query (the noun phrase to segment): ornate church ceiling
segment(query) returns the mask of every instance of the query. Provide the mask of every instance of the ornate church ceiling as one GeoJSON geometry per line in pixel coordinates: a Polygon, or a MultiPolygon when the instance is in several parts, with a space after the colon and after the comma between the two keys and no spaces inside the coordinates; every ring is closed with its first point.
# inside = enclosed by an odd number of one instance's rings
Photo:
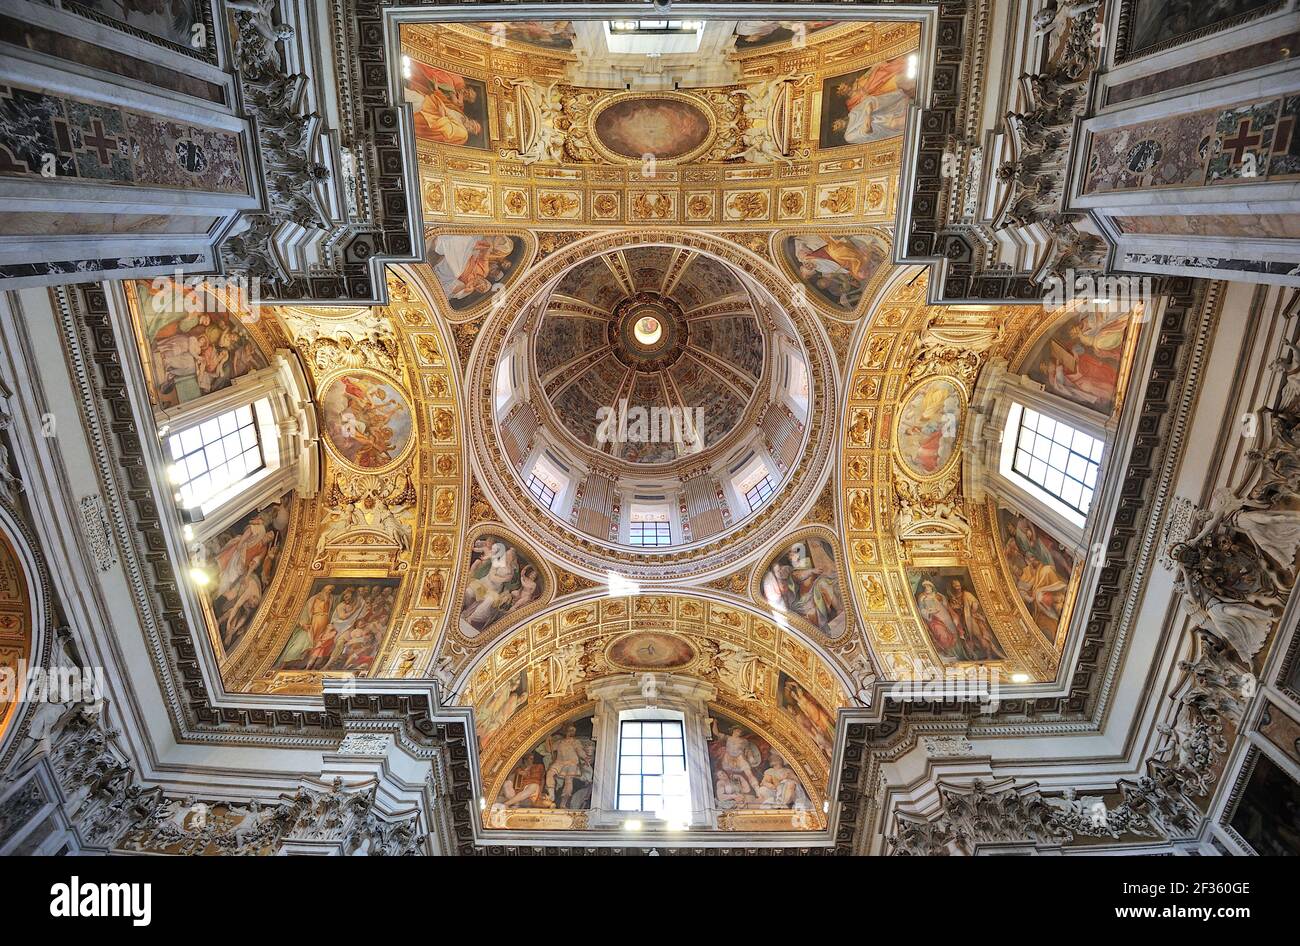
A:
{"type": "MultiPolygon", "coordinates": [[[[936,673],[1005,673],[1030,684],[1055,680],[1080,591],[1084,539],[1066,542],[982,486],[990,471],[976,432],[992,412],[994,379],[1052,392],[1109,424],[1121,405],[1135,340],[1127,312],[1107,319],[1035,307],[925,306],[925,274],[891,263],[900,156],[917,78],[915,23],[709,23],[714,59],[667,55],[644,88],[627,89],[620,55],[593,58],[594,23],[404,25],[402,72],[426,230],[423,261],[389,269],[390,304],[368,308],[268,307],[256,313],[226,295],[206,321],[171,303],[172,288],[138,285],[131,304],[158,417],[252,379],[299,372],[311,475],[229,520],[202,526],[191,558],[206,574],[207,637],[228,689],[274,695],[317,693],[326,677],[431,677],[476,713],[484,791],[494,805],[512,773],[562,739],[591,740],[600,688],[635,673],[666,672],[763,752],[763,761],[808,801],[800,818],[738,815],[722,828],[820,829],[839,708],[869,701],[873,684],[936,673]],[[601,438],[602,412],[625,402],[648,410],[701,411],[697,438],[661,444],[601,438]],[[561,514],[526,477],[542,450],[580,479],[561,514]],[[627,535],[630,506],[655,499],[673,536],[663,547],[637,547],[627,535]],[[747,493],[754,455],[770,459],[768,495],[747,493]]],[[[494,827],[583,828],[582,817],[500,814],[494,827]]]]}
{"type": "MultiPolygon", "coordinates": [[[[660,77],[682,75],[649,92],[644,71],[631,91],[603,57],[571,46],[539,45],[512,28],[502,36],[470,28],[422,25],[403,28],[404,90],[413,107],[425,224],[472,223],[524,226],[613,225],[647,223],[749,228],[892,221],[897,192],[903,123],[916,89],[917,24],[864,22],[809,29],[796,39],[784,26],[764,33],[764,41],[718,53],[718,70],[705,84],[691,81],[699,57],[659,56],[660,77]],[[857,105],[869,88],[880,104],[869,117],[857,105]],[[603,69],[608,86],[594,84],[603,69]],[[464,107],[447,111],[443,100],[464,107]]],[[[709,22],[704,36],[743,39],[744,24],[709,22]]],[[[561,28],[551,23],[539,26],[548,35],[561,28]]],[[[599,24],[572,24],[585,32],[599,24]]]]}

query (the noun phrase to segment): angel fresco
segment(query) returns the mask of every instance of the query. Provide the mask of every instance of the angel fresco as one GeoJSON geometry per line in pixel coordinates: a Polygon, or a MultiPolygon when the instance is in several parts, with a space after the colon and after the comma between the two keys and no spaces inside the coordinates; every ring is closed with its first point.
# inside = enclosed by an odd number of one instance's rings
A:
{"type": "Polygon", "coordinates": [[[464,633],[474,637],[508,614],[541,598],[543,585],[538,567],[518,551],[512,541],[496,536],[486,535],[475,539],[472,545],[469,574],[461,609],[461,626],[464,633]]]}
{"type": "Polygon", "coordinates": [[[345,374],[328,383],[321,397],[321,410],[325,431],[332,446],[349,462],[364,469],[377,469],[389,465],[403,453],[412,432],[412,417],[404,395],[392,385],[365,374],[345,374]]]}

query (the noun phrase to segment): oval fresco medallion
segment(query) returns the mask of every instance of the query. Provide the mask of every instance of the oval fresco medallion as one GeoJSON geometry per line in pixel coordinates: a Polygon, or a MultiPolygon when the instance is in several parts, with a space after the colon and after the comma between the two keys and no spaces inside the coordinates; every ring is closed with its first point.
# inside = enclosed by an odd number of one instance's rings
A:
{"type": "Polygon", "coordinates": [[[375,470],[387,468],[403,457],[412,441],[413,416],[407,398],[397,386],[381,376],[355,370],[337,376],[325,384],[320,395],[322,427],[331,450],[342,460],[360,469],[375,470]]]}
{"type": "Polygon", "coordinates": [[[921,479],[930,479],[943,473],[955,455],[959,441],[964,413],[964,395],[956,383],[948,378],[938,377],[922,381],[907,394],[899,411],[895,432],[895,446],[900,463],[914,476],[921,479]]]}
{"type": "Polygon", "coordinates": [[[621,668],[632,670],[651,670],[677,668],[690,663],[695,657],[695,651],[687,641],[675,635],[650,631],[632,633],[616,639],[607,649],[606,658],[613,664],[621,668]]]}
{"type": "Polygon", "coordinates": [[[703,109],[686,98],[663,95],[637,95],[632,97],[616,98],[593,117],[592,128],[596,141],[615,156],[640,162],[648,154],[660,161],[676,160],[695,155],[708,144],[712,136],[711,122],[703,109]]]}

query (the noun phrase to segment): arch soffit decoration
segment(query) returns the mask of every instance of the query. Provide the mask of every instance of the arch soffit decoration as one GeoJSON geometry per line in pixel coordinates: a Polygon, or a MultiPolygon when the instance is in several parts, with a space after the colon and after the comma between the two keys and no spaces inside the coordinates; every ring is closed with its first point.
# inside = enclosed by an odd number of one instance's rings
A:
{"type": "Polygon", "coordinates": [[[279,307],[258,320],[300,354],[320,412],[319,392],[338,375],[358,372],[387,382],[404,395],[411,412],[409,444],[396,459],[373,470],[342,461],[333,450],[323,448],[322,488],[314,499],[298,501],[297,520],[304,524],[290,535],[277,576],[248,641],[221,669],[228,688],[253,692],[299,694],[318,692],[322,677],[340,672],[282,670],[275,665],[317,580],[387,578],[399,581],[397,595],[380,641],[359,676],[419,676],[430,661],[437,633],[453,604],[452,586],[469,502],[461,444],[463,427],[455,341],[446,319],[407,269],[389,268],[389,305],[366,308],[279,307]]]}
{"type": "MultiPolygon", "coordinates": [[[[553,602],[485,642],[474,654],[457,655],[447,691],[456,695],[458,703],[479,704],[523,667],[534,667],[559,648],[600,639],[605,645],[618,637],[638,631],[662,631],[702,642],[691,646],[695,655],[690,661],[663,671],[689,673],[694,667],[702,676],[714,653],[723,643],[733,645],[774,667],[787,671],[832,710],[849,704],[847,671],[825,645],[791,625],[783,627],[752,603],[724,597],[708,589],[693,589],[691,594],[642,594],[623,597],[596,595],[553,602]]],[[[747,676],[728,676],[721,688],[740,694],[747,676]]],[[[633,672],[627,665],[606,661],[602,675],[633,672]]],[[[588,679],[585,675],[572,683],[588,679]]]]}
{"type": "MultiPolygon", "coordinates": [[[[25,684],[19,673],[22,666],[48,668],[51,664],[54,643],[52,637],[49,575],[30,530],[5,501],[0,501],[0,673],[5,675],[0,680],[8,689],[6,696],[18,695],[25,684]]],[[[8,765],[20,740],[31,724],[34,703],[28,701],[0,702],[0,770],[8,765]]]]}
{"type": "Polygon", "coordinates": [[[850,593],[885,680],[935,673],[964,673],[993,668],[1005,675],[1024,673],[1040,683],[1055,678],[1060,651],[1024,620],[1024,611],[998,550],[996,517],[988,504],[969,502],[961,493],[962,429],[967,422],[968,400],[979,372],[991,357],[1004,359],[1042,319],[1041,307],[925,307],[926,277],[922,270],[901,270],[891,279],[856,332],[852,343],[841,432],[840,477],[840,518],[850,593]],[[960,577],[988,619],[1003,656],[970,660],[943,654],[918,617],[911,583],[925,576],[960,577]],[[927,382],[947,380],[964,393],[951,446],[954,455],[931,475],[908,465],[897,433],[906,398],[927,382]],[[988,330],[986,340],[963,352],[942,343],[943,327],[976,332],[982,324],[988,330]]]}
{"type": "MultiPolygon", "coordinates": [[[[777,751],[790,767],[808,795],[811,806],[809,829],[823,828],[825,819],[821,809],[828,793],[829,767],[799,728],[787,715],[766,708],[758,714],[754,703],[738,703],[723,696],[706,703],[708,715],[719,712],[735,719],[777,751]]],[[[555,716],[530,729],[519,727],[508,744],[504,739],[491,752],[480,755],[481,779],[488,799],[499,799],[506,781],[525,754],[566,724],[590,714],[600,706],[597,702],[579,697],[555,707],[555,716]]],[[[574,827],[583,826],[583,812],[564,812],[568,817],[580,816],[569,824],[574,827]]],[[[725,816],[718,827],[728,830],[725,816]]],[[[764,830],[754,825],[751,829],[764,830]]]]}
{"type": "Polygon", "coordinates": [[[782,674],[800,685],[831,714],[850,703],[844,670],[826,648],[789,626],[784,628],[749,604],[691,595],[642,595],[620,598],[598,597],[558,604],[499,635],[472,660],[462,659],[448,690],[454,702],[475,707],[484,785],[494,784],[538,732],[573,714],[586,702],[585,685],[600,679],[635,672],[608,657],[610,646],[637,633],[654,633],[684,640],[692,656],[666,669],[644,668],[653,672],[687,676],[707,681],[717,689],[716,703],[725,712],[778,730],[778,742],[791,746],[805,771],[815,773],[820,786],[826,785],[830,758],[780,705],[779,688],[782,674]],[[523,701],[505,698],[520,689],[523,676],[523,701]]]}

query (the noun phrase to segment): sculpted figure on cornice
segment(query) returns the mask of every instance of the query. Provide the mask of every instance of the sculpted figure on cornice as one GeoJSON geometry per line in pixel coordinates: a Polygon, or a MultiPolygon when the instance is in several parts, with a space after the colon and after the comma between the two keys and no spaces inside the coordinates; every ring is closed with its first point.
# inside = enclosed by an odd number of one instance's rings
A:
{"type": "Polygon", "coordinates": [[[321,560],[325,551],[332,546],[344,546],[348,537],[363,533],[375,534],[394,545],[400,556],[410,552],[412,539],[412,522],[418,496],[409,470],[395,476],[374,477],[344,472],[335,480],[326,496],[328,518],[318,537],[316,547],[317,561],[321,560]]]}
{"type": "Polygon", "coordinates": [[[367,310],[352,318],[344,325],[323,322],[317,318],[291,314],[294,310],[286,310],[281,317],[292,331],[299,350],[318,373],[325,374],[336,369],[372,367],[391,374],[400,370],[400,358],[396,339],[390,321],[367,310]]]}
{"type": "Polygon", "coordinates": [[[246,215],[247,227],[227,240],[221,251],[227,271],[245,272],[277,284],[289,278],[274,247],[274,237],[281,224],[289,221],[303,228],[325,229],[331,225],[331,215],[317,192],[317,186],[330,178],[329,168],[315,159],[322,125],[321,115],[304,110],[307,75],[289,72],[276,45],[293,37],[293,27],[273,19],[274,5],[261,0],[228,0],[237,33],[234,51],[234,65],[243,88],[245,105],[256,120],[259,150],[267,173],[266,190],[269,206],[268,212],[246,215]]]}
{"type": "Polygon", "coordinates": [[[995,218],[996,229],[1040,227],[1051,241],[1051,250],[1038,261],[1033,278],[1040,280],[1047,275],[1060,275],[1066,270],[1099,269],[1106,244],[1097,236],[1075,226],[1085,218],[1081,213],[1062,213],[1073,122],[1088,104],[1085,81],[1098,60],[1101,16],[1096,0],[1059,4],[1051,0],[1035,17],[1035,28],[1050,39],[1043,70],[1021,77],[1021,110],[1008,112],[1004,123],[1011,142],[1011,158],[998,166],[996,176],[1005,188],[995,218]]]}
{"type": "Polygon", "coordinates": [[[1294,583],[1296,554],[1300,547],[1300,396],[1291,383],[1295,351],[1289,347],[1275,365],[1286,374],[1277,408],[1263,408],[1247,420],[1260,444],[1248,452],[1251,473],[1236,490],[1217,490],[1208,510],[1196,512],[1186,526],[1187,536],[1170,544],[1168,555],[1174,565],[1185,608],[1196,622],[1233,650],[1241,661],[1248,663],[1262,647],[1294,583]]]}

